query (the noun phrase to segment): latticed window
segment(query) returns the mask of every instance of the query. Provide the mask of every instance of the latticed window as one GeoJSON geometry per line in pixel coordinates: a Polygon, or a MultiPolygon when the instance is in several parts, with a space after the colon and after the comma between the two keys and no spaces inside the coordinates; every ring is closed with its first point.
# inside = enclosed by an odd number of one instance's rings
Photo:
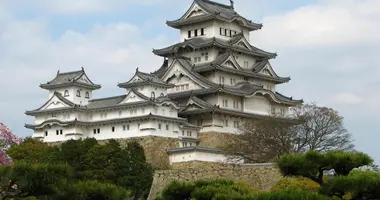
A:
{"type": "Polygon", "coordinates": [[[69,95],[69,94],[68,90],[65,90],[64,93],[64,97],[70,96],[69,95]]]}
{"type": "Polygon", "coordinates": [[[76,96],[79,97],[81,97],[81,93],[80,90],[77,90],[76,96]]]}

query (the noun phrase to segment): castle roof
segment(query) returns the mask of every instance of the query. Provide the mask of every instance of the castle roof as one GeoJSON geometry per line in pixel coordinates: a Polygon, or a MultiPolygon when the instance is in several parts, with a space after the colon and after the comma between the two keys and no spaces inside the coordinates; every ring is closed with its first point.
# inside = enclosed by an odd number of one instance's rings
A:
{"type": "Polygon", "coordinates": [[[197,49],[216,46],[217,47],[225,49],[229,49],[229,50],[255,56],[262,58],[270,59],[275,58],[278,54],[264,51],[248,43],[244,43],[248,46],[248,49],[235,44],[245,37],[241,34],[237,34],[232,38],[228,41],[215,37],[208,38],[202,37],[187,39],[183,42],[178,43],[165,48],[159,49],[153,49],[153,53],[159,56],[169,57],[167,56],[178,54],[180,50],[188,48],[197,49]]]}
{"type": "Polygon", "coordinates": [[[87,126],[91,126],[99,124],[106,124],[121,123],[139,120],[155,119],[171,121],[178,122],[184,125],[188,126],[195,127],[195,126],[189,124],[185,118],[181,118],[177,117],[175,118],[157,115],[151,114],[146,115],[131,117],[120,118],[116,119],[112,119],[97,121],[90,122],[88,121],[82,121],[77,119],[69,121],[64,121],[57,119],[46,120],[40,124],[25,124],[25,127],[29,129],[34,129],[32,130],[44,128],[45,126],[58,125],[63,126],[76,125],[87,126]]]}
{"type": "Polygon", "coordinates": [[[231,57],[231,51],[228,51],[218,56],[214,61],[200,64],[196,65],[193,70],[196,72],[200,73],[205,72],[216,70],[218,70],[247,77],[257,78],[257,79],[269,81],[277,83],[283,83],[288,82],[290,81],[290,77],[280,77],[275,73],[271,76],[259,73],[261,70],[269,64],[269,61],[267,60],[260,61],[256,63],[250,68],[242,68],[235,60],[234,64],[237,68],[231,67],[227,67],[223,64],[230,58],[234,59],[232,55],[231,57]]]}
{"type": "Polygon", "coordinates": [[[54,96],[42,106],[38,109],[26,112],[27,115],[34,115],[38,113],[54,112],[61,111],[76,110],[84,112],[96,111],[100,109],[111,109],[125,107],[132,107],[148,105],[161,105],[167,103],[179,108],[177,104],[171,100],[168,96],[164,96],[156,98],[150,98],[146,96],[134,89],[132,89],[128,94],[124,95],[98,99],[89,100],[88,104],[84,106],[75,104],[63,97],[60,93],[56,92],[55,95],[60,100],[64,102],[69,106],[64,107],[49,109],[41,109],[46,106],[54,96]],[[142,101],[128,102],[124,102],[131,93],[132,93],[142,99],[142,101]]]}
{"type": "Polygon", "coordinates": [[[118,86],[121,88],[126,88],[124,89],[132,88],[140,86],[149,85],[155,85],[157,86],[169,88],[174,87],[174,85],[173,84],[169,84],[163,81],[157,76],[154,74],[150,74],[141,72],[136,69],[136,72],[134,76],[127,82],[123,83],[119,83],[118,86]]]}
{"type": "Polygon", "coordinates": [[[84,68],[81,69],[83,70],[61,73],[58,70],[56,77],[52,80],[44,84],[40,84],[40,87],[44,89],[54,89],[63,87],[74,86],[78,86],[94,90],[96,89],[100,89],[102,87],[99,85],[95,84],[89,79],[84,70],[84,68]]]}
{"type": "Polygon", "coordinates": [[[226,5],[212,1],[208,0],[195,0],[191,6],[185,14],[179,19],[172,21],[167,21],[167,25],[174,28],[181,28],[182,26],[189,25],[195,23],[207,21],[212,20],[218,20],[226,22],[238,22],[242,26],[247,28],[252,31],[253,30],[257,30],[262,28],[262,24],[253,23],[252,21],[245,18],[238,14],[234,9],[233,5],[226,5]],[[196,16],[188,17],[190,13],[195,5],[198,5],[205,13],[196,16]]]}

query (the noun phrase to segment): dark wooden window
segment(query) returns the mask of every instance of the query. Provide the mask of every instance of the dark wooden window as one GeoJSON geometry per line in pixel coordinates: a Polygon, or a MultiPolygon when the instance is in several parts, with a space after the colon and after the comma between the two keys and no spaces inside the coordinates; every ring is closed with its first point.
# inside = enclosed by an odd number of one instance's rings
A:
{"type": "Polygon", "coordinates": [[[198,30],[196,28],[194,31],[194,36],[197,37],[198,35],[198,30]]]}
{"type": "Polygon", "coordinates": [[[112,127],[112,132],[115,132],[115,127],[112,127]]]}
{"type": "Polygon", "coordinates": [[[69,96],[69,94],[68,90],[65,90],[64,95],[65,97],[69,96]]]}
{"type": "Polygon", "coordinates": [[[63,130],[60,130],[60,135],[63,135],[63,130]]]}
{"type": "Polygon", "coordinates": [[[81,93],[80,90],[77,90],[76,96],[79,97],[81,97],[81,93]]]}
{"type": "Polygon", "coordinates": [[[201,28],[201,35],[204,35],[204,28],[201,28]]]}
{"type": "Polygon", "coordinates": [[[98,127],[97,132],[98,133],[100,133],[100,129],[98,127]]]}
{"type": "Polygon", "coordinates": [[[94,128],[93,133],[96,134],[97,130],[95,129],[94,128]]]}
{"type": "Polygon", "coordinates": [[[188,38],[191,38],[191,30],[189,30],[188,33],[188,38]]]}
{"type": "Polygon", "coordinates": [[[89,99],[90,97],[89,92],[86,92],[85,94],[85,98],[89,99]]]}
{"type": "Polygon", "coordinates": [[[222,30],[224,29],[220,28],[220,35],[222,35],[222,30]]]}
{"type": "Polygon", "coordinates": [[[48,131],[45,131],[45,136],[48,136],[48,131]]]}

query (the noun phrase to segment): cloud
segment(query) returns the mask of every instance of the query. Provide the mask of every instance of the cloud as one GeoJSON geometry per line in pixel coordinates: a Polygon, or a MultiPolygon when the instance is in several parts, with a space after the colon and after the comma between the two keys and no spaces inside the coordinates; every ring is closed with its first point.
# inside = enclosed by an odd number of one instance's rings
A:
{"type": "Polygon", "coordinates": [[[341,104],[349,105],[353,105],[361,103],[365,100],[359,96],[356,95],[351,93],[339,93],[332,98],[334,103],[341,104]]]}
{"type": "Polygon", "coordinates": [[[380,34],[378,34],[378,23],[380,20],[380,1],[376,0],[330,0],[328,1],[321,1],[317,4],[304,6],[294,10],[287,11],[287,12],[270,16],[264,18],[264,27],[262,31],[266,34],[260,34],[258,40],[268,41],[270,46],[297,46],[306,47],[310,46],[314,47],[319,46],[348,45],[367,44],[371,45],[380,44],[380,34]]]}
{"type": "Polygon", "coordinates": [[[66,13],[75,14],[82,13],[105,12],[109,12],[122,9],[126,9],[135,5],[153,5],[163,0],[142,0],[138,1],[130,0],[70,0],[62,1],[40,0],[36,0],[32,2],[8,2],[8,6],[16,7],[19,6],[25,6],[31,8],[33,8],[47,12],[54,13],[62,13],[60,14],[66,13]]]}

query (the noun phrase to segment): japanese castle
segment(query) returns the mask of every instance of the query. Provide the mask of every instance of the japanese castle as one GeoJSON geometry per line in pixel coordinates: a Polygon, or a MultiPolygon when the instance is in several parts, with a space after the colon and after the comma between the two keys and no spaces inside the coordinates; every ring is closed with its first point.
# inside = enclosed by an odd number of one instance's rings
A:
{"type": "Polygon", "coordinates": [[[290,77],[281,77],[275,72],[270,63],[277,55],[258,48],[250,43],[250,32],[260,30],[263,26],[243,17],[235,11],[233,0],[230,5],[226,5],[207,0],[195,0],[187,11],[180,19],[166,22],[168,26],[180,30],[180,42],[167,47],[153,50],[154,55],[163,57],[163,63],[156,71],[149,73],[142,72],[137,69],[131,79],[117,85],[126,91],[118,96],[96,99],[92,98],[93,92],[102,88],[88,77],[84,69],[70,72],[58,72],[52,80],[40,85],[40,87],[49,91],[49,99],[39,108],[25,113],[36,118],[34,124],[26,124],[26,128],[34,130],[32,138],[38,138],[46,142],[54,142],[91,137],[99,140],[131,138],[152,136],[178,139],[178,146],[168,151],[172,163],[192,160],[209,161],[217,161],[223,158],[218,149],[198,145],[202,143],[201,133],[238,134],[239,128],[245,121],[258,119],[263,116],[272,115],[286,116],[290,107],[302,104],[303,100],[295,100],[276,91],[276,86],[290,81],[290,77]]]}

